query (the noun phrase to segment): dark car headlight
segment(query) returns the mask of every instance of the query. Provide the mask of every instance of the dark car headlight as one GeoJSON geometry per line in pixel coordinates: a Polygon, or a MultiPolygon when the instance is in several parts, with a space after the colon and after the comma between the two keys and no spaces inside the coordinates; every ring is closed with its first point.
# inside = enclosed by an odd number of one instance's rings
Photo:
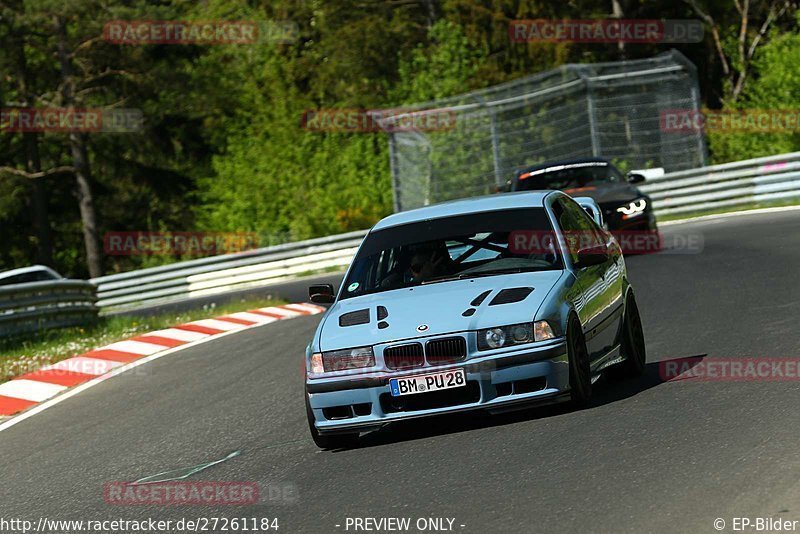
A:
{"type": "Polygon", "coordinates": [[[524,323],[486,329],[477,331],[477,344],[479,350],[489,350],[538,341],[544,341],[555,337],[554,331],[550,324],[546,321],[538,321],[534,323],[524,323]]]}
{"type": "Polygon", "coordinates": [[[368,346],[320,353],[314,353],[311,358],[311,372],[315,374],[320,374],[324,372],[332,372],[371,367],[375,365],[375,359],[372,347],[368,346]]]}
{"type": "Polygon", "coordinates": [[[648,203],[646,198],[642,197],[617,208],[616,212],[622,214],[622,218],[625,219],[631,218],[639,215],[643,213],[646,209],[648,203]]]}

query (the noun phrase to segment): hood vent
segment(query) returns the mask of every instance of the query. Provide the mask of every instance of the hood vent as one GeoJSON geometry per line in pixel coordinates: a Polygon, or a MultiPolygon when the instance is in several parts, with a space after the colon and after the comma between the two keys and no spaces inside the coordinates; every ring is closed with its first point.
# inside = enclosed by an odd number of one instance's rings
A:
{"type": "Polygon", "coordinates": [[[345,327],[370,323],[370,309],[363,309],[344,314],[339,317],[339,327],[345,327]]]}
{"type": "Polygon", "coordinates": [[[491,290],[487,290],[475,298],[470,304],[475,307],[480,306],[480,305],[488,296],[491,292],[491,290]]]}
{"type": "Polygon", "coordinates": [[[521,287],[519,288],[510,288],[501,290],[492,300],[488,305],[491,306],[514,303],[522,301],[534,290],[534,288],[526,287],[521,287]]]}

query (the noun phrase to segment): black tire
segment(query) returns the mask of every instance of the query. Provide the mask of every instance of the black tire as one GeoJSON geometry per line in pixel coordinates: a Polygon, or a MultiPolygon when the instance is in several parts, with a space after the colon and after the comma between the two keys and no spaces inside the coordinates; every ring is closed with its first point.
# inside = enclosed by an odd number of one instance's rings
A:
{"type": "Polygon", "coordinates": [[[331,449],[344,449],[354,447],[358,442],[359,433],[347,434],[336,434],[328,435],[320,433],[315,426],[313,412],[311,408],[307,396],[306,399],[306,408],[309,427],[312,439],[317,447],[328,450],[331,449]]]}
{"type": "Polygon", "coordinates": [[[618,367],[620,375],[624,378],[632,378],[641,376],[644,372],[646,367],[646,351],[644,338],[642,324],[639,312],[633,293],[631,291],[627,298],[622,328],[622,344],[621,351],[625,359],[618,367]]]}
{"type": "Polygon", "coordinates": [[[589,356],[582,328],[577,318],[573,316],[568,323],[567,336],[567,342],[569,365],[570,403],[574,408],[582,407],[588,404],[592,394],[591,370],[589,356]]]}

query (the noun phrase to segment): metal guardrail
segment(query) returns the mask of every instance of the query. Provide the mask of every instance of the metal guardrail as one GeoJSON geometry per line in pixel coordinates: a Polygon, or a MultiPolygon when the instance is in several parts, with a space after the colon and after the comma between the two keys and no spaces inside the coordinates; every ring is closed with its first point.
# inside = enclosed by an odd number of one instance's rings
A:
{"type": "Polygon", "coordinates": [[[785,154],[740,161],[671,173],[650,179],[639,188],[651,197],[656,215],[682,214],[706,211],[721,208],[800,197],[800,152],[785,154]]]}
{"type": "Polygon", "coordinates": [[[96,286],[90,282],[79,280],[59,280],[17,284],[0,287],[0,337],[51,328],[80,325],[89,323],[96,319],[98,314],[96,291],[96,286]]]}
{"type": "Polygon", "coordinates": [[[305,273],[346,266],[350,263],[367,231],[353,232],[237,253],[193,260],[157,267],[100,277],[91,280],[98,288],[98,306],[104,310],[111,309],[116,310],[177,301],[263,286],[290,279],[305,273]]]}

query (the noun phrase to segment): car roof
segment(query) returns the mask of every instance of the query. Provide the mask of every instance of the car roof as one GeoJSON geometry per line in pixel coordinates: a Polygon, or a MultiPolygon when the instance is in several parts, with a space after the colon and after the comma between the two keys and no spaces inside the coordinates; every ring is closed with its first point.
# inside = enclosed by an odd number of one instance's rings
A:
{"type": "Polygon", "coordinates": [[[610,161],[606,159],[598,157],[589,157],[585,158],[577,158],[553,161],[549,161],[521,168],[517,170],[517,175],[528,172],[556,166],[567,165],[571,165],[585,163],[602,163],[606,165],[612,165],[610,161]]]}
{"type": "Polygon", "coordinates": [[[530,191],[494,194],[486,196],[455,200],[397,213],[384,218],[374,226],[372,230],[380,230],[385,228],[407,224],[420,221],[468,214],[471,213],[520,208],[544,208],[544,198],[555,191],[549,190],[541,190],[539,191],[530,191]]]}
{"type": "Polygon", "coordinates": [[[0,279],[2,279],[22,274],[37,272],[46,272],[54,277],[54,279],[60,279],[61,277],[57,272],[50,268],[46,266],[42,265],[35,265],[26,267],[14,269],[6,271],[0,272],[0,279]]]}

